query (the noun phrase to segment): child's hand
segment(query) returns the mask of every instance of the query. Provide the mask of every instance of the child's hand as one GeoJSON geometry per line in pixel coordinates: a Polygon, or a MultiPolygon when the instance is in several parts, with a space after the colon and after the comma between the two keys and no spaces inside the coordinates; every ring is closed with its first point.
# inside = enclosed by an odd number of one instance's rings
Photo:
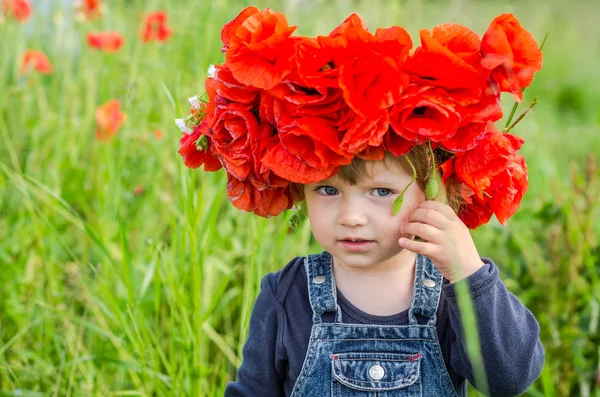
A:
{"type": "Polygon", "coordinates": [[[401,230],[403,234],[419,236],[427,242],[423,242],[402,238],[399,241],[400,246],[411,251],[429,257],[445,278],[454,283],[474,273],[484,265],[480,257],[467,227],[459,218],[451,207],[443,203],[434,201],[424,201],[416,204],[407,217],[408,222],[402,226],[401,230]]]}

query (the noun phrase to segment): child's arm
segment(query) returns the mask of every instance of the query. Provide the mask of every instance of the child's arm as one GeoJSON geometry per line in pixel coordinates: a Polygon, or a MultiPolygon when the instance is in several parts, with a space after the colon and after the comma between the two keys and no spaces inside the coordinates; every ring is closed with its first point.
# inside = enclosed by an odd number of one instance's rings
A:
{"type": "MultiPolygon", "coordinates": [[[[486,265],[466,279],[458,282],[468,284],[472,297],[474,310],[478,321],[478,332],[488,387],[491,396],[517,396],[524,392],[539,377],[545,361],[544,350],[539,337],[540,326],[531,312],[511,293],[507,289],[499,277],[497,267],[490,259],[485,259],[486,265]]],[[[451,365],[456,372],[466,378],[476,387],[470,362],[467,355],[466,344],[456,296],[455,284],[443,284],[443,290],[449,309],[450,326],[456,334],[456,339],[451,348],[451,365]]]]}
{"type": "Polygon", "coordinates": [[[455,295],[455,283],[468,282],[479,326],[479,336],[490,396],[518,395],[526,390],[540,375],[544,362],[544,351],[539,338],[539,324],[531,312],[519,302],[517,298],[508,291],[498,276],[497,266],[490,261],[484,264],[465,225],[448,205],[433,201],[425,201],[417,204],[407,217],[407,223],[401,226],[402,233],[421,237],[424,241],[416,241],[402,237],[398,243],[404,248],[428,257],[450,283],[443,286],[443,290],[449,303],[450,323],[457,336],[457,341],[453,347],[451,355],[451,364],[455,371],[475,385],[471,366],[468,360],[458,307],[455,295]]]}
{"type": "Polygon", "coordinates": [[[284,395],[279,376],[285,371],[285,362],[282,357],[278,357],[277,345],[281,343],[278,336],[281,329],[278,325],[281,305],[277,300],[271,280],[274,274],[268,274],[262,279],[260,292],[255,302],[250,321],[248,337],[243,348],[243,360],[237,375],[237,381],[228,383],[225,392],[226,397],[242,396],[251,397],[271,396],[276,397],[284,395]]]}

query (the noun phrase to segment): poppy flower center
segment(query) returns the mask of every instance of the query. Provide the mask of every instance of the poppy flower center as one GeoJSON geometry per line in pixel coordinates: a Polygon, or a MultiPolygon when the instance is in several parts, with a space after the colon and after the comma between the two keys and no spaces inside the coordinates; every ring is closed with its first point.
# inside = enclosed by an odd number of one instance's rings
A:
{"type": "Polygon", "coordinates": [[[421,106],[422,107],[417,107],[413,109],[413,114],[419,116],[420,116],[424,115],[427,109],[427,107],[421,106]]]}

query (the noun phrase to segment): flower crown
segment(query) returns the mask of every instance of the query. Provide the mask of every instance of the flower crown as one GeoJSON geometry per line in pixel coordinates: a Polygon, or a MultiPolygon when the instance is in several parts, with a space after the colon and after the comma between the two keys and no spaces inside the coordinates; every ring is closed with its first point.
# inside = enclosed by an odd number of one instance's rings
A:
{"type": "MultiPolygon", "coordinates": [[[[410,35],[400,26],[378,29],[372,34],[359,15],[353,14],[328,35],[315,37],[292,36],[296,26],[290,26],[282,13],[248,6],[234,19],[223,26],[221,33],[225,63],[211,66],[205,86],[208,99],[190,98],[191,112],[186,118],[175,121],[183,132],[179,151],[186,166],[194,169],[204,165],[204,171],[227,170],[227,195],[235,207],[264,217],[275,216],[294,205],[292,183],[309,184],[329,178],[356,156],[368,160],[381,160],[387,150],[397,157],[406,154],[416,145],[427,144],[432,152],[442,153],[445,160],[433,168],[441,171],[441,183],[459,182],[464,203],[458,214],[469,228],[488,222],[493,212],[502,225],[515,213],[528,186],[525,160],[516,153],[524,142],[521,138],[496,130],[492,124],[503,116],[499,93],[508,91],[520,103],[524,87],[530,86],[535,72],[542,69],[542,53],[535,40],[512,14],[503,14],[494,19],[482,38],[466,27],[456,24],[444,24],[420,32],[421,45],[413,51],[410,35]]],[[[433,197],[437,187],[435,178],[430,178],[426,195],[433,197]]],[[[396,213],[401,203],[401,195],[394,205],[396,213]]]]}

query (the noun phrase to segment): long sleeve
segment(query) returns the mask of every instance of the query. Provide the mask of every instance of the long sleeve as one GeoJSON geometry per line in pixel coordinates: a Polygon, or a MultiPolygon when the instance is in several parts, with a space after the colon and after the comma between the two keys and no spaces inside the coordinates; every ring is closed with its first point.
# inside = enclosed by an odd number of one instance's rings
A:
{"type": "Polygon", "coordinates": [[[277,346],[281,344],[279,323],[281,304],[277,301],[274,287],[271,282],[272,274],[268,274],[262,279],[260,292],[255,302],[250,320],[248,338],[244,345],[242,363],[239,368],[237,381],[228,383],[225,392],[225,397],[235,397],[239,396],[254,397],[272,396],[276,397],[285,395],[282,387],[281,374],[284,370],[285,362],[279,358],[277,346]]]}
{"type": "MultiPolygon", "coordinates": [[[[483,258],[485,265],[475,273],[458,283],[468,283],[478,324],[478,331],[489,392],[491,396],[516,396],[525,392],[541,373],[545,359],[544,350],[539,337],[540,326],[532,313],[511,293],[507,289],[499,277],[497,266],[489,259],[483,258]]],[[[456,295],[455,284],[443,284],[443,292],[448,302],[450,323],[457,337],[451,348],[451,365],[456,372],[466,378],[477,388],[466,350],[466,345],[456,295]]]]}

